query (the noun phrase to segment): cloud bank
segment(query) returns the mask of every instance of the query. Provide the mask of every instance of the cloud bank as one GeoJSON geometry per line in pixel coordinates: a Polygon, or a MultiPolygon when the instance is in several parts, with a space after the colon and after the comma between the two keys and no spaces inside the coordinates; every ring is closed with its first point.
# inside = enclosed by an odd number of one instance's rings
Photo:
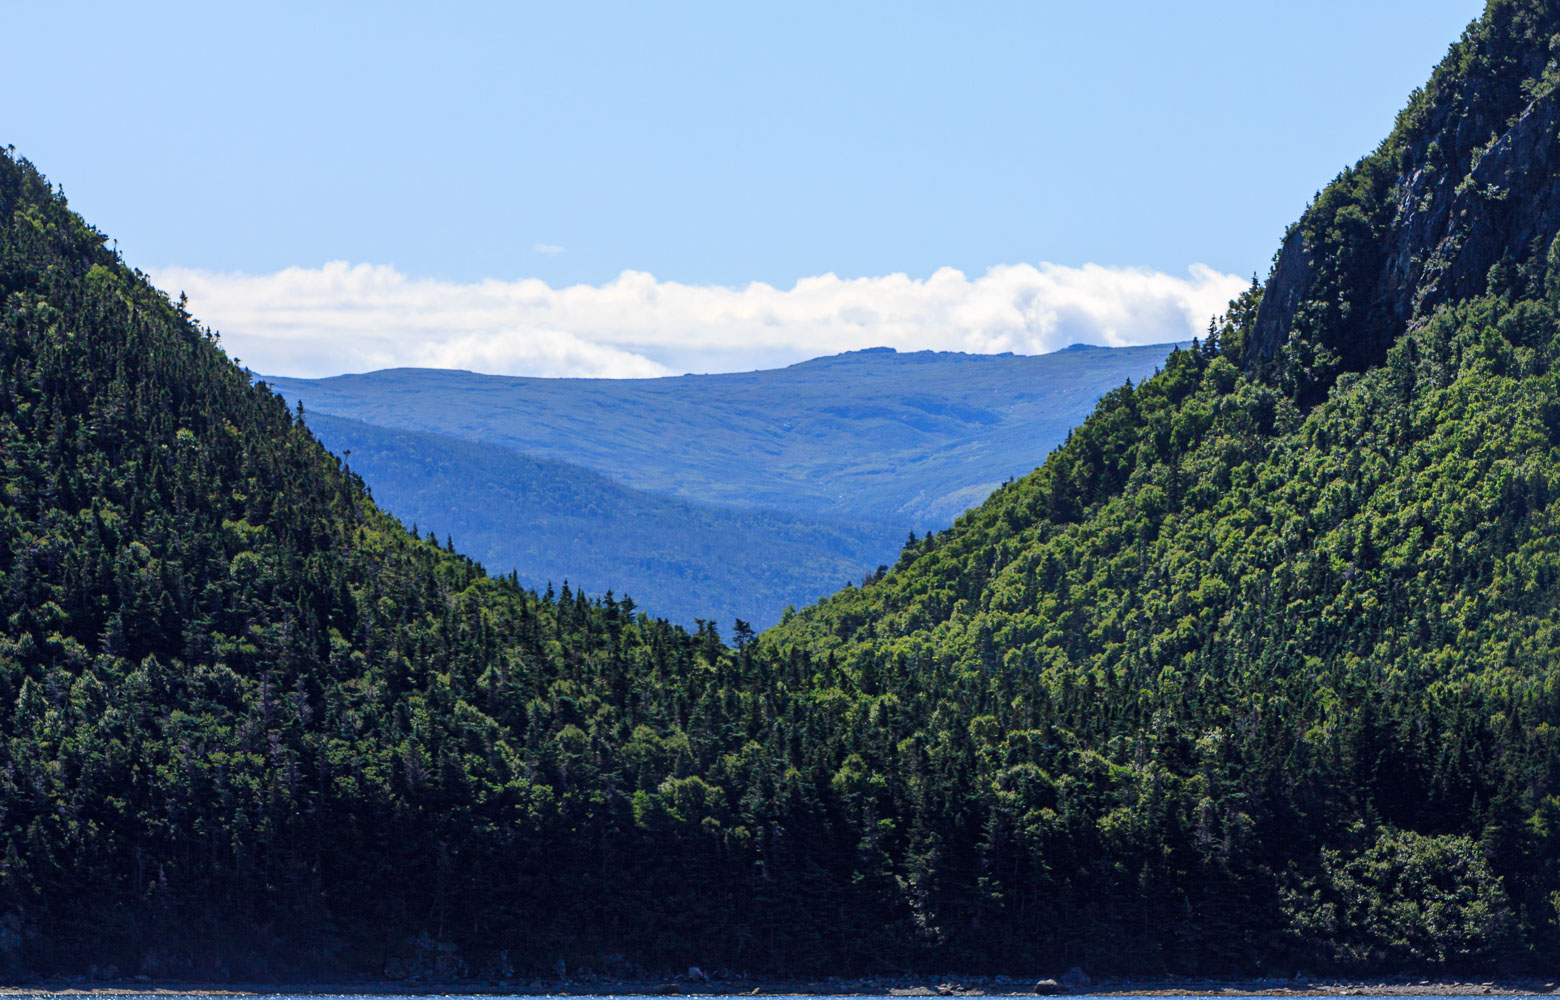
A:
{"type": "Polygon", "coordinates": [[[1044,264],[999,266],[974,279],[947,267],[922,280],[901,274],[846,280],[831,274],[801,279],[789,290],[758,282],[739,288],[659,281],[646,272],[626,271],[608,284],[553,288],[537,279],[457,283],[408,277],[391,266],[332,262],[318,268],[290,268],[264,276],[173,267],[152,272],[153,280],[170,294],[187,293],[193,315],[219,331],[226,349],[257,373],[312,377],[398,366],[461,368],[497,374],[600,377],[650,377],[691,371],[740,371],[867,347],[1037,354],[1080,342],[1117,346],[1185,340],[1202,334],[1210,317],[1221,312],[1246,281],[1197,264],[1183,277],[1142,269],[1044,264]]]}

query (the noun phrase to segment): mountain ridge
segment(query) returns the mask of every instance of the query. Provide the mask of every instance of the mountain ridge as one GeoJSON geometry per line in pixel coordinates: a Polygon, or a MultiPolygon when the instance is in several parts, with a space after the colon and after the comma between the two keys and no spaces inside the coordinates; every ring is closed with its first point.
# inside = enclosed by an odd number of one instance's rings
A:
{"type": "Polygon", "coordinates": [[[592,594],[632,595],[642,610],[692,629],[701,618],[728,628],[738,619],[761,629],[777,622],[787,607],[806,605],[893,558],[910,527],[889,522],[868,524],[748,507],[718,507],[632,490],[598,473],[552,459],[536,459],[511,450],[423,432],[397,431],[310,411],[305,422],[320,441],[365,480],[376,502],[415,526],[446,539],[500,576],[512,573],[533,590],[565,583],[592,594]]]}
{"type": "Polygon", "coordinates": [[[629,380],[536,379],[424,369],[400,369],[315,380],[268,378],[266,383],[310,410],[398,429],[441,433],[581,465],[637,489],[691,500],[909,525],[920,530],[939,529],[1007,477],[1026,474],[1107,389],[1152,374],[1173,344],[1033,356],[877,351],[828,356],[773,370],[629,380]]]}

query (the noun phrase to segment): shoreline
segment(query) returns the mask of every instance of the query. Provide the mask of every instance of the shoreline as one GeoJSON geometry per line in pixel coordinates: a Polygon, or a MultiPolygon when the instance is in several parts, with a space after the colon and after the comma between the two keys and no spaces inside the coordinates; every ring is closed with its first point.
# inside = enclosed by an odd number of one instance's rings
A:
{"type": "Polygon", "coordinates": [[[1074,988],[1058,987],[1053,980],[953,976],[796,979],[766,978],[697,981],[682,977],[628,980],[590,977],[560,980],[534,979],[502,981],[327,981],[228,984],[200,981],[42,979],[30,984],[0,984],[0,996],[193,996],[210,997],[299,996],[743,996],[1002,997],[1056,995],[1083,997],[1296,997],[1525,996],[1554,995],[1560,991],[1560,979],[1520,977],[1479,980],[1432,980],[1419,977],[1252,979],[1190,978],[1132,979],[1100,978],[1074,988]]]}

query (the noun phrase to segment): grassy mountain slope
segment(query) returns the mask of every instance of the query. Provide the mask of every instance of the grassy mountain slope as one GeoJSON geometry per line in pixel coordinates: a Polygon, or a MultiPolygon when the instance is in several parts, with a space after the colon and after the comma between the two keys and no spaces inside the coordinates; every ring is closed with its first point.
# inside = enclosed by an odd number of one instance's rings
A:
{"type": "Polygon", "coordinates": [[[1006,479],[1027,473],[1111,388],[1152,375],[1171,347],[1154,347],[1070,350],[1034,357],[869,350],[822,358],[774,371],[637,380],[511,378],[452,371],[401,369],[315,380],[270,378],[273,388],[312,411],[391,428],[438,433],[584,466],[638,490],[702,502],[913,526],[920,531],[943,527],[1006,479]]]}
{"type": "Polygon", "coordinates": [[[703,505],[629,489],[581,467],[447,436],[394,430],[316,413],[306,413],[308,427],[333,454],[347,455],[353,472],[364,479],[379,504],[441,538],[452,536],[458,548],[499,574],[514,571],[525,586],[537,588],[566,581],[591,594],[631,594],[646,611],[692,628],[702,618],[729,627],[736,618],[763,629],[777,622],[787,605],[803,606],[893,560],[909,528],[906,524],[858,524],[752,508],[703,505]]]}

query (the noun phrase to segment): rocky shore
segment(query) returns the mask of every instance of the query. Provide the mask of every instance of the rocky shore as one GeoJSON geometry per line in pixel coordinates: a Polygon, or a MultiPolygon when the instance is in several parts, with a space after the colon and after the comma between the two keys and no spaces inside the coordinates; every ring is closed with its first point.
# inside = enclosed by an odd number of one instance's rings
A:
{"type": "Polygon", "coordinates": [[[695,969],[682,976],[635,980],[585,976],[562,979],[524,979],[476,982],[372,981],[247,984],[238,985],[191,982],[154,982],[141,977],[128,981],[40,980],[34,983],[0,984],[0,995],[75,996],[287,996],[613,996],[818,996],[951,997],[1062,995],[1081,996],[1294,996],[1356,996],[1367,997],[1556,995],[1560,990],[1560,979],[1495,979],[1480,981],[1442,981],[1408,977],[1356,980],[1318,978],[1224,980],[1179,978],[1150,980],[1090,978],[1077,969],[1052,979],[975,976],[779,979],[705,975],[695,969]]]}

